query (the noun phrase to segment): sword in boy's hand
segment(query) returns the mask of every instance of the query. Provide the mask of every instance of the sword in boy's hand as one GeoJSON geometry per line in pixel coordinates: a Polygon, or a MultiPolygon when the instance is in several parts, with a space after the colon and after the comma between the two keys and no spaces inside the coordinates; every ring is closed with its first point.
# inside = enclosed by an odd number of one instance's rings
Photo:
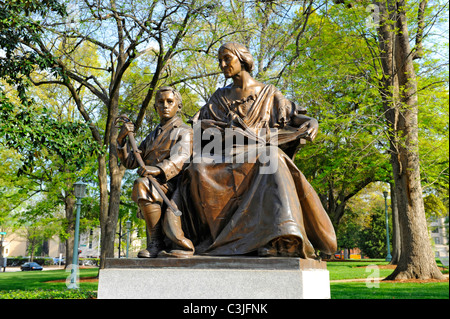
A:
{"type": "MultiPolygon", "coordinates": [[[[169,208],[171,209],[175,216],[181,216],[182,212],[178,209],[174,203],[168,199],[157,180],[152,176],[152,175],[148,174],[144,176],[147,177],[160,195],[169,208]]],[[[140,153],[142,152],[138,148],[134,137],[134,133],[130,131],[128,134],[128,138],[132,147],[133,152],[135,157],[138,162],[140,167],[144,170],[146,169],[145,164],[140,153]]],[[[132,121],[125,115],[121,115],[116,118],[114,123],[116,127],[121,127],[116,125],[120,122],[127,123],[132,121]]]]}

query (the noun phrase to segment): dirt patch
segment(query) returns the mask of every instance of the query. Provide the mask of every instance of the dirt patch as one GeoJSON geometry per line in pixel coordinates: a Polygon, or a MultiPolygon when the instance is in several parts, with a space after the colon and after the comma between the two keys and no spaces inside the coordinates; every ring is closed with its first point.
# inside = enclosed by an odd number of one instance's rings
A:
{"type": "MultiPolygon", "coordinates": [[[[377,265],[378,268],[383,269],[394,269],[398,266],[396,265],[377,265]]],[[[366,267],[365,265],[364,267],[366,267]]]]}
{"type": "Polygon", "coordinates": [[[412,279],[394,280],[382,280],[382,282],[391,283],[424,283],[443,282],[449,282],[449,278],[448,277],[441,280],[437,279],[425,279],[427,280],[419,279],[412,279]]]}
{"type": "MultiPolygon", "coordinates": [[[[389,280],[381,280],[382,282],[391,283],[421,283],[442,282],[448,282],[449,280],[449,276],[448,274],[444,274],[445,279],[409,279],[389,280]]],[[[397,266],[398,265],[378,265],[376,266],[380,269],[390,269],[394,270],[397,266]]],[[[448,269],[443,267],[442,267],[437,267],[442,271],[448,269]]],[[[359,266],[355,268],[364,268],[368,266],[366,266],[359,266]]]]}
{"type": "MultiPolygon", "coordinates": [[[[382,269],[394,269],[398,266],[397,265],[393,265],[387,264],[389,265],[376,265],[377,268],[382,269]]],[[[438,269],[442,271],[447,269],[448,268],[442,267],[438,267],[438,269]]],[[[368,266],[357,266],[359,267],[355,267],[358,268],[365,268],[368,266]]]]}
{"type": "MultiPolygon", "coordinates": [[[[78,279],[79,282],[98,282],[98,277],[83,277],[78,279]]],[[[66,282],[67,279],[58,279],[60,280],[45,281],[48,283],[65,282],[66,282]]]]}

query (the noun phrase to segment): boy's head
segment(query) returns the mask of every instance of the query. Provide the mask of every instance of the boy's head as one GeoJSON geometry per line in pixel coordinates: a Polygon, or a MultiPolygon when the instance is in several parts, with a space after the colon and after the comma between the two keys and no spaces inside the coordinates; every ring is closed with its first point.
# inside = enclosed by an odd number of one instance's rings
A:
{"type": "Polygon", "coordinates": [[[162,86],[164,87],[160,87],[155,96],[155,108],[160,118],[161,122],[165,122],[170,119],[173,118],[182,107],[182,99],[181,95],[178,91],[171,87],[167,86],[162,86]]]}

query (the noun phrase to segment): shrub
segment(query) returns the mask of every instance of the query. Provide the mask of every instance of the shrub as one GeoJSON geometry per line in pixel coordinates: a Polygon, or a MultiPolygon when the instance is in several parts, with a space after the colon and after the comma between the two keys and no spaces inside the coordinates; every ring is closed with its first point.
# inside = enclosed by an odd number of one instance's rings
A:
{"type": "MultiPolygon", "coordinates": [[[[29,257],[8,257],[7,260],[7,266],[9,267],[20,266],[25,263],[29,261],[29,257]]],[[[42,266],[52,265],[53,263],[53,258],[49,257],[36,257],[32,260],[42,266]]]]}
{"type": "Polygon", "coordinates": [[[32,290],[18,290],[4,291],[0,291],[0,299],[94,299],[97,297],[97,293],[95,291],[78,289],[68,290],[51,290],[36,289],[32,290]]]}

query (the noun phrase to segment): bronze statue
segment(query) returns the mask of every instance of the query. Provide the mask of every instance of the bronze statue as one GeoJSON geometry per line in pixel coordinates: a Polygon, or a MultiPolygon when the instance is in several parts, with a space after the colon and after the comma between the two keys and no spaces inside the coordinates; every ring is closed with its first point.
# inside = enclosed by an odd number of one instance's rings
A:
{"type": "MultiPolygon", "coordinates": [[[[327,254],[333,254],[337,248],[336,238],[333,226],[315,191],[292,160],[303,139],[312,141],[318,132],[318,121],[305,115],[306,110],[289,101],[274,86],[261,83],[252,78],[253,58],[248,49],[238,43],[230,42],[221,46],[218,55],[219,65],[226,78],[231,78],[233,83],[217,90],[209,100],[192,119],[193,131],[181,122],[174,111],[163,111],[162,104],[166,103],[170,94],[162,90],[158,91],[156,106],[164,133],[152,132],[139,148],[147,166],[138,170],[142,177],[137,180],[133,189],[133,199],[137,202],[150,230],[153,244],[145,251],[139,253],[140,257],[154,257],[160,255],[179,257],[188,257],[194,253],[205,255],[235,255],[290,256],[315,259],[317,250],[327,254]],[[161,182],[173,205],[166,205],[147,178],[146,174],[154,176],[161,182]],[[160,227],[161,209],[165,210],[163,227],[165,235],[173,242],[172,250],[164,251],[160,227]],[[173,159],[168,153],[180,153],[171,148],[179,148],[181,143],[190,150],[173,159]],[[179,132],[175,140],[167,137],[172,130],[179,132]],[[183,214],[177,213],[178,207],[183,214]]],[[[126,123],[119,134],[119,157],[126,167],[135,168],[139,166],[135,156],[125,149],[124,139],[134,128],[126,123]]],[[[178,95],[171,89],[172,96],[178,95]]]]}
{"type": "Polygon", "coordinates": [[[210,99],[193,118],[194,130],[194,158],[184,172],[181,183],[173,195],[173,199],[183,212],[181,219],[186,235],[195,245],[196,253],[207,255],[233,255],[256,254],[260,256],[295,256],[303,258],[315,258],[317,250],[332,255],[337,248],[336,238],[333,226],[315,191],[291,159],[298,148],[301,139],[314,140],[318,130],[318,121],[305,115],[305,110],[286,99],[274,86],[261,83],[252,78],[253,57],[243,45],[231,42],[221,46],[218,55],[219,65],[226,78],[231,78],[233,83],[216,91],[210,99]],[[235,140],[228,149],[222,147],[222,153],[209,157],[209,151],[202,152],[208,146],[201,134],[208,131],[220,132],[223,145],[235,140]],[[278,138],[278,144],[272,145],[269,131],[278,138]],[[271,165],[264,160],[263,154],[271,153],[271,165]],[[201,142],[196,139],[196,127],[200,130],[201,142]],[[276,170],[263,171],[274,163],[276,170]],[[238,159],[255,157],[255,161],[243,161],[238,159]],[[196,159],[196,144],[200,146],[199,154],[196,159]],[[227,130],[232,132],[235,137],[227,137],[227,130]]]}
{"type": "Polygon", "coordinates": [[[132,198],[139,206],[140,215],[146,220],[147,232],[151,237],[148,247],[137,254],[139,258],[153,258],[166,248],[164,237],[169,238],[172,245],[172,253],[176,255],[188,256],[193,254],[194,248],[191,241],[185,237],[177,218],[177,210],[174,203],[168,202],[168,198],[176,188],[179,174],[192,153],[192,129],[182,121],[177,112],[182,109],[182,99],[180,93],[171,87],[160,87],[155,96],[155,108],[160,118],[160,123],[137,148],[133,138],[134,125],[123,116],[117,119],[125,122],[118,135],[118,155],[123,165],[130,169],[139,168],[138,173],[141,177],[134,182],[132,194],[132,198]],[[165,214],[161,214],[167,206],[173,208],[165,214]],[[129,143],[125,139],[128,135],[129,143]]]}

